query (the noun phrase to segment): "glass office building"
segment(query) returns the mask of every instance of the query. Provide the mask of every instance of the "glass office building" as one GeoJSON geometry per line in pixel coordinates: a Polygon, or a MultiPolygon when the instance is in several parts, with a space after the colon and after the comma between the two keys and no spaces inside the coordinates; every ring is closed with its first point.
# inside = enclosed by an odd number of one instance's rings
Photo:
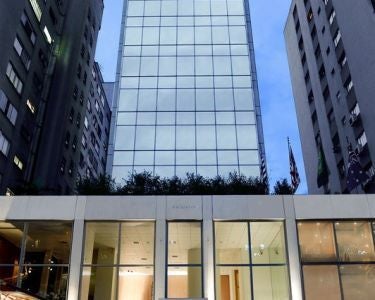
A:
{"type": "Polygon", "coordinates": [[[260,155],[263,151],[263,138],[254,59],[248,0],[127,0],[124,4],[124,8],[116,87],[117,93],[115,100],[112,124],[113,134],[110,144],[109,167],[113,177],[119,179],[134,171],[141,172],[145,170],[162,177],[183,176],[188,172],[210,177],[220,174],[225,176],[234,171],[249,176],[259,176],[260,155]]]}

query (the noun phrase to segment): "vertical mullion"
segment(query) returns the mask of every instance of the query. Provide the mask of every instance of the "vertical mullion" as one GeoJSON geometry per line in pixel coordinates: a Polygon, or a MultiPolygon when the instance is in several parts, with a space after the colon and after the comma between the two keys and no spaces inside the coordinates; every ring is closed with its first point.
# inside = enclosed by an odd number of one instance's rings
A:
{"type": "Polygon", "coordinates": [[[248,247],[249,257],[250,275],[250,281],[251,299],[254,300],[254,288],[253,271],[252,257],[251,248],[251,234],[250,230],[251,226],[250,227],[250,223],[248,220],[247,224],[248,232],[248,247]]]}
{"type": "Polygon", "coordinates": [[[167,221],[166,224],[166,250],[165,254],[166,256],[165,260],[166,262],[165,266],[166,270],[165,275],[165,297],[168,298],[168,277],[169,263],[168,259],[169,255],[169,221],[167,221]]]}
{"type": "Polygon", "coordinates": [[[336,230],[336,222],[333,222],[333,224],[331,223],[333,227],[333,230],[336,254],[336,265],[338,273],[339,283],[340,287],[341,299],[344,300],[344,296],[342,282],[341,274],[340,269],[340,256],[337,239],[336,230]]]}
{"type": "Polygon", "coordinates": [[[118,239],[118,251],[116,260],[116,264],[114,268],[116,271],[116,280],[115,295],[116,299],[118,299],[119,285],[119,277],[120,279],[119,272],[120,259],[121,247],[121,236],[122,226],[122,222],[119,222],[118,239]]]}
{"type": "Polygon", "coordinates": [[[21,288],[22,281],[21,278],[21,274],[23,270],[24,266],[24,262],[26,250],[27,242],[27,237],[29,226],[28,222],[25,222],[24,224],[23,237],[22,235],[21,248],[19,266],[19,270],[17,280],[17,287],[20,288],[21,288]]]}
{"type": "Polygon", "coordinates": [[[199,224],[200,224],[201,240],[201,248],[200,246],[201,252],[201,259],[200,263],[201,275],[201,296],[204,297],[204,269],[203,271],[204,266],[203,262],[204,256],[204,251],[203,246],[204,248],[203,237],[203,221],[200,221],[199,224]]]}

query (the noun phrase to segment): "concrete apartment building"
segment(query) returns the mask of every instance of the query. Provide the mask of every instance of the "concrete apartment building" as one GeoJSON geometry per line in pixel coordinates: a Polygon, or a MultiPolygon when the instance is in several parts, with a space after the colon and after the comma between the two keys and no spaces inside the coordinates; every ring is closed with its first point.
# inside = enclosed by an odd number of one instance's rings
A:
{"type": "Polygon", "coordinates": [[[374,104],[375,86],[374,82],[375,74],[375,42],[372,38],[375,34],[375,2],[371,0],[293,0],[291,6],[284,32],[286,43],[298,121],[306,170],[309,193],[315,194],[322,193],[343,193],[348,192],[346,183],[348,159],[348,141],[358,153],[362,167],[368,173],[370,180],[363,186],[352,192],[361,193],[375,191],[374,175],[375,143],[375,108],[374,104]],[[317,182],[318,150],[320,142],[322,144],[330,173],[328,186],[318,189],[317,182]]]}
{"type": "Polygon", "coordinates": [[[106,98],[102,99],[103,91],[99,69],[94,64],[94,60],[97,37],[99,32],[104,5],[102,0],[68,1],[53,1],[25,0],[23,1],[1,1],[0,6],[0,97],[2,114],[0,114],[1,145],[0,170],[0,191],[11,193],[13,188],[23,185],[34,184],[44,193],[71,193],[74,189],[78,174],[103,173],[102,160],[106,158],[106,142],[103,142],[109,127],[105,124],[110,116],[106,98]],[[93,143],[95,159],[92,166],[88,167],[82,161],[82,154],[86,160],[86,144],[93,143]],[[96,105],[95,98],[99,104],[99,110],[89,117],[88,107],[96,105]],[[94,131],[95,141],[90,135],[94,131]],[[94,127],[88,131],[87,126],[94,127]]]}
{"type": "Polygon", "coordinates": [[[375,199],[373,195],[259,196],[120,196],[0,197],[0,299],[35,300],[53,299],[82,300],[101,300],[132,299],[155,300],[165,299],[228,300],[250,299],[261,300],[319,300],[323,299],[372,300],[375,294],[375,251],[374,246],[375,212],[375,199]]]}
{"type": "Polygon", "coordinates": [[[264,153],[263,133],[251,28],[249,0],[207,0],[193,1],[187,0],[149,1],[127,0],[124,4],[117,73],[115,87],[111,136],[107,172],[119,181],[130,173],[147,171],[162,177],[185,176],[187,172],[201,175],[205,177],[226,176],[233,171],[249,176],[260,176],[260,158],[264,153]]]}

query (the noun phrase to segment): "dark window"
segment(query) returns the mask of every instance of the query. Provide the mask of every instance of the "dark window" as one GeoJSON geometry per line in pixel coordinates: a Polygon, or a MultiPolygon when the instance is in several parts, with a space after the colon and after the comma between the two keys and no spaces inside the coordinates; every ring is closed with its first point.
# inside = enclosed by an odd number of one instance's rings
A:
{"type": "Polygon", "coordinates": [[[50,18],[53,24],[56,25],[57,23],[57,19],[55,14],[52,8],[53,7],[50,7],[49,12],[50,18]]]}
{"type": "Polygon", "coordinates": [[[80,64],[79,63],[77,70],[77,74],[78,78],[81,78],[82,68],[80,64]]]}
{"type": "Polygon", "coordinates": [[[21,22],[27,35],[29,38],[32,44],[34,45],[36,41],[36,37],[35,32],[30,22],[30,21],[25,12],[24,11],[21,17],[21,22]]]}

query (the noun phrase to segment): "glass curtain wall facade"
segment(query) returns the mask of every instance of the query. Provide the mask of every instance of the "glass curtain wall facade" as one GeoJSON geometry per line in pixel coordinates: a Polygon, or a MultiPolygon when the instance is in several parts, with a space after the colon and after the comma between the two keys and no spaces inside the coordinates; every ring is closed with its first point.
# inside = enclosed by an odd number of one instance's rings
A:
{"type": "Polygon", "coordinates": [[[259,104],[255,76],[255,66],[252,66],[253,56],[251,45],[251,32],[247,0],[127,0],[124,5],[123,32],[120,44],[120,58],[118,79],[117,100],[114,106],[114,121],[112,176],[119,181],[130,173],[147,171],[162,177],[185,176],[187,172],[209,177],[219,174],[225,176],[234,171],[249,176],[259,176],[259,150],[263,137],[261,133],[259,113],[255,111],[259,104]]]}
{"type": "Polygon", "coordinates": [[[342,299],[349,300],[361,299],[366,300],[374,299],[375,291],[375,260],[374,235],[375,223],[362,221],[334,221],[298,222],[299,243],[303,275],[303,279],[305,295],[306,300],[330,299],[334,300],[338,300],[342,299]]]}

